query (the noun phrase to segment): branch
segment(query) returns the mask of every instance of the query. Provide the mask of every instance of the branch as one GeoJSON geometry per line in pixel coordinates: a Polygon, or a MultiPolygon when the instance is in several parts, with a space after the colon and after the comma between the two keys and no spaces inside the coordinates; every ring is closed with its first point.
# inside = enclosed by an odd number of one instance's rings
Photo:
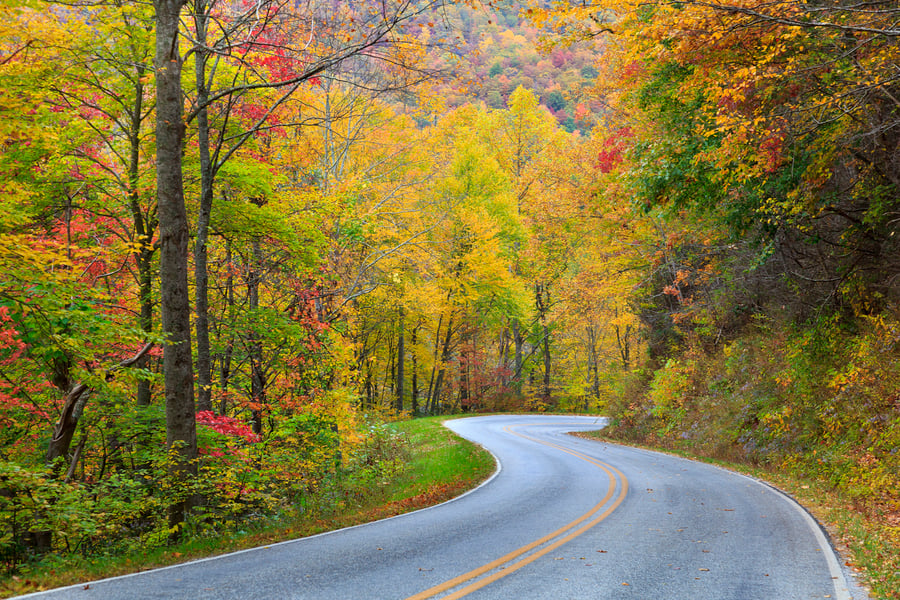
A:
{"type": "Polygon", "coordinates": [[[22,52],[28,48],[31,47],[35,40],[30,40],[19,48],[9,56],[0,61],[0,66],[5,65],[15,58],[18,54],[22,52]]]}
{"type": "MultiPolygon", "coordinates": [[[[889,28],[868,27],[861,25],[844,25],[829,21],[815,20],[804,20],[783,16],[778,16],[756,9],[741,6],[691,0],[675,0],[667,3],[676,6],[697,6],[731,14],[739,14],[752,17],[762,21],[791,27],[808,28],[823,28],[846,32],[863,33],[892,38],[900,36],[900,31],[895,20],[889,28]]],[[[880,11],[872,14],[893,15],[900,17],[900,11],[894,10],[880,11]]],[[[858,10],[836,7],[833,11],[840,12],[864,12],[858,10]]],[[[804,9],[808,15],[812,9],[804,9]]]]}

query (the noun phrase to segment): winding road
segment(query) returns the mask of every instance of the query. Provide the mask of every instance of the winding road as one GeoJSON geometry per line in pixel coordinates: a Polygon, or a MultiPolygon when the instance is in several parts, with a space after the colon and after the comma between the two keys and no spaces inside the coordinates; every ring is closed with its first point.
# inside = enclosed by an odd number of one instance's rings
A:
{"type": "Polygon", "coordinates": [[[647,451],[568,436],[566,432],[599,429],[603,418],[562,416],[486,416],[448,421],[447,427],[490,450],[499,461],[498,471],[486,484],[448,503],[390,519],[307,538],[152,571],[26,596],[61,599],[198,599],[419,600],[467,598],[473,600],[618,600],[789,600],[866,598],[847,575],[820,527],[802,508],[779,492],[757,481],[716,467],[647,451]]]}

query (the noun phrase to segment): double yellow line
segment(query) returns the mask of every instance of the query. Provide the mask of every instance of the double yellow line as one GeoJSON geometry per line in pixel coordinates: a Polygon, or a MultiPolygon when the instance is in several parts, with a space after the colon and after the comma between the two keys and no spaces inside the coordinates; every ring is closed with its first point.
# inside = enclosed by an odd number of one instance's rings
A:
{"type": "Polygon", "coordinates": [[[585,514],[561,528],[537,540],[484,565],[410,597],[405,600],[427,600],[459,588],[445,596],[440,600],[453,600],[461,598],[498,580],[529,564],[582,534],[605,519],[623,502],[628,490],[628,479],[616,468],[593,458],[560,445],[545,441],[514,431],[513,426],[507,426],[504,431],[559,450],[585,461],[603,470],[609,477],[608,489],[601,501],[585,514]],[[615,495],[615,500],[602,512],[598,513],[615,495]]]}

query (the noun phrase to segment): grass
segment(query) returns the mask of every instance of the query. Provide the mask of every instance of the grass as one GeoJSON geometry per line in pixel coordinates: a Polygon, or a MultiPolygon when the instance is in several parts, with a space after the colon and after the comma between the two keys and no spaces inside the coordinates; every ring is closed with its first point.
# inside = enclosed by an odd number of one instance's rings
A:
{"type": "Polygon", "coordinates": [[[447,419],[431,417],[399,422],[394,425],[408,438],[411,447],[418,449],[409,468],[397,482],[400,486],[395,492],[403,496],[409,488],[424,493],[429,486],[428,482],[440,482],[463,490],[471,487],[471,483],[483,481],[492,473],[496,466],[490,454],[481,448],[468,442],[461,443],[461,438],[440,424],[447,419]]]}
{"type": "Polygon", "coordinates": [[[824,482],[802,478],[782,471],[709,457],[684,448],[663,447],[645,443],[625,442],[601,431],[576,434],[610,443],[643,447],[713,464],[761,479],[788,493],[814,515],[827,529],[837,550],[844,558],[846,566],[859,576],[858,581],[869,593],[871,598],[881,600],[900,600],[900,527],[889,519],[867,510],[861,510],[840,490],[824,482]]]}
{"type": "Polygon", "coordinates": [[[302,513],[278,516],[266,525],[245,531],[222,536],[188,540],[172,547],[137,551],[129,555],[49,557],[31,565],[19,575],[0,579],[0,598],[125,574],[303,537],[396,515],[433,505],[450,499],[474,487],[487,478],[495,468],[494,460],[487,451],[457,436],[442,426],[445,416],[390,423],[390,427],[404,439],[403,452],[407,467],[365,494],[354,494],[352,502],[342,502],[340,506],[320,506],[313,510],[308,507],[302,513]]]}

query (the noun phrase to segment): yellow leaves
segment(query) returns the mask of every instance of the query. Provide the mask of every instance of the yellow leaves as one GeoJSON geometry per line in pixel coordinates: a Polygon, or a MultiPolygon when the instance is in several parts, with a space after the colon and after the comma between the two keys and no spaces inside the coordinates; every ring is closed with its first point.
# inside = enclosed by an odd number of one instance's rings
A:
{"type": "Polygon", "coordinates": [[[551,17],[551,13],[550,10],[539,5],[533,5],[525,10],[525,13],[530,22],[536,27],[541,28],[545,26],[549,21],[551,17]]]}
{"type": "Polygon", "coordinates": [[[0,263],[4,264],[4,272],[8,274],[14,266],[21,270],[24,274],[33,269],[48,273],[64,272],[73,267],[72,261],[61,250],[40,243],[30,236],[15,234],[4,234],[0,239],[0,263]]]}
{"type": "Polygon", "coordinates": [[[828,387],[839,393],[846,386],[854,380],[855,380],[859,373],[857,369],[852,369],[848,372],[841,372],[834,374],[832,378],[828,382],[828,387]]]}
{"type": "Polygon", "coordinates": [[[761,423],[772,430],[772,434],[783,434],[789,431],[791,427],[791,418],[793,414],[793,407],[789,405],[785,405],[776,411],[761,414],[759,418],[761,423]]]}
{"type": "Polygon", "coordinates": [[[145,251],[152,250],[154,247],[152,240],[144,238],[145,239],[139,239],[128,241],[122,243],[123,249],[125,251],[132,254],[139,254],[145,251]]]}

